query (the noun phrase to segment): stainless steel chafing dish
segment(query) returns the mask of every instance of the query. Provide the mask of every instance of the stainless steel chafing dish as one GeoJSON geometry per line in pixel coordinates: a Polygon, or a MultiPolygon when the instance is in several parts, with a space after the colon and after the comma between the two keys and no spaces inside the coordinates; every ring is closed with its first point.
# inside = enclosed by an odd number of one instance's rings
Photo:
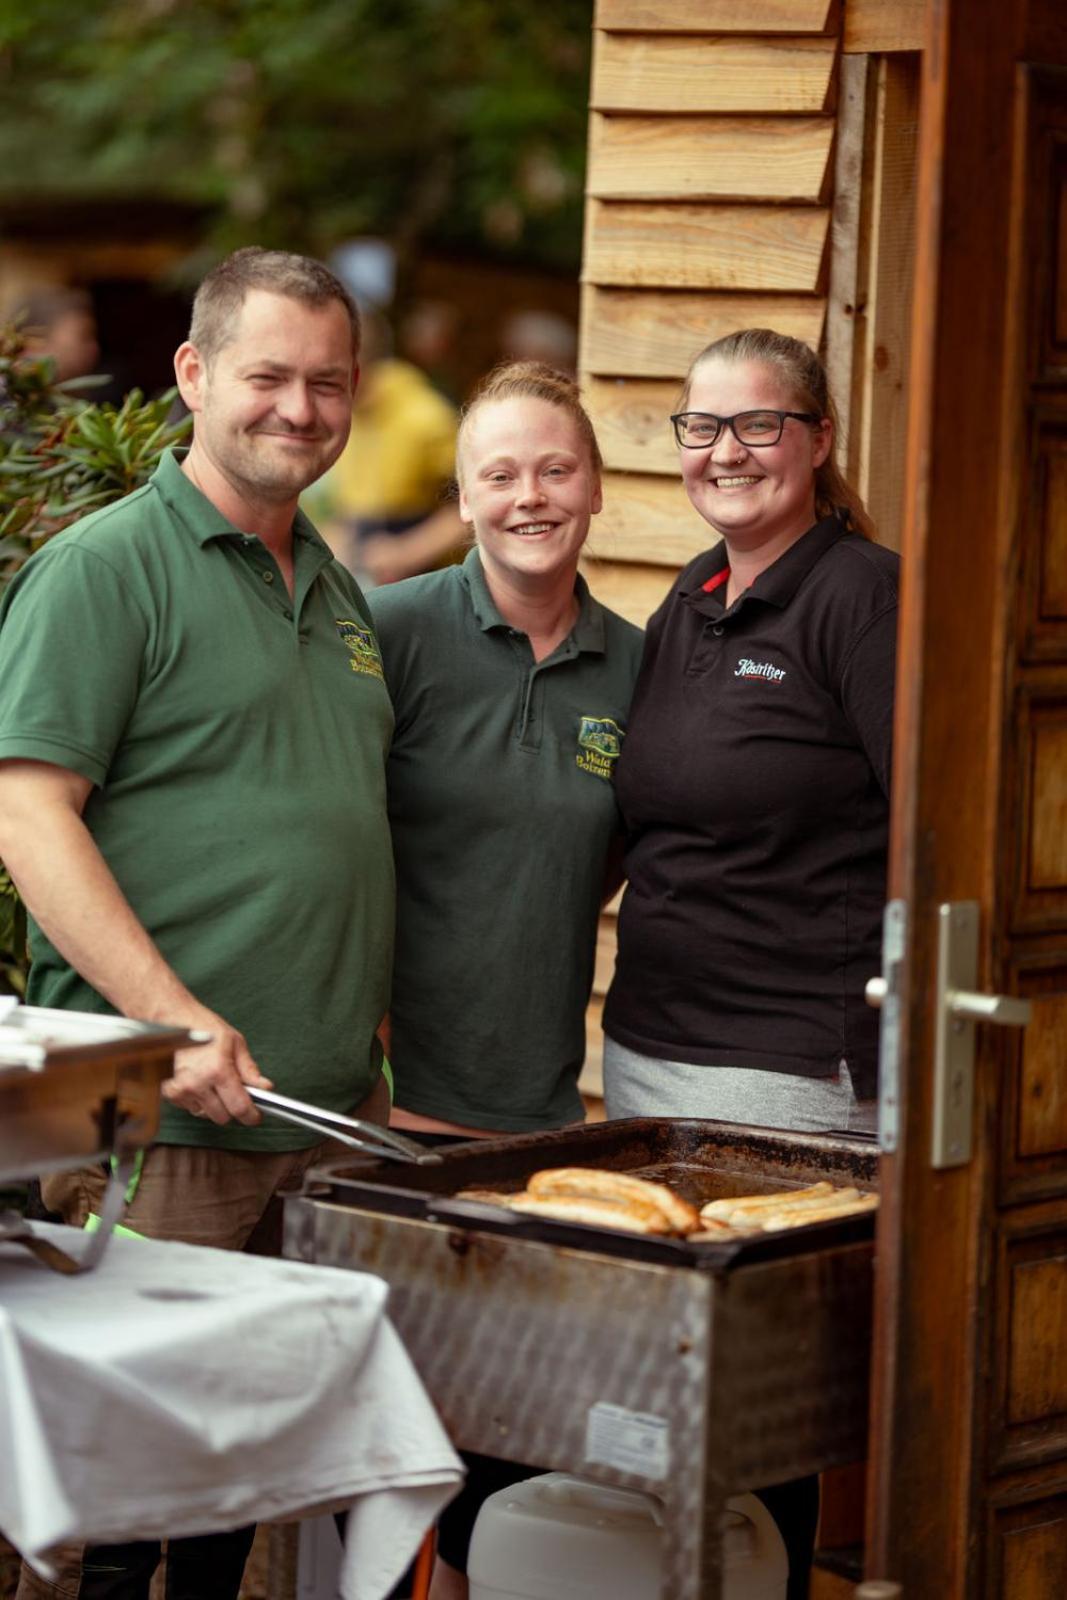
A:
{"type": "Polygon", "coordinates": [[[137,1151],[152,1141],[158,1129],[161,1084],[172,1074],[175,1051],[207,1039],[185,1029],[152,1025],[114,1016],[30,1007],[0,999],[0,1182],[76,1167],[113,1157],[113,1170],[93,1242],[77,1259],[35,1234],[33,1227],[14,1211],[0,1212],[0,1239],[20,1242],[59,1272],[89,1271],[99,1260],[124,1207],[124,1196],[137,1151]]]}
{"type": "Polygon", "coordinates": [[[726,1496],[862,1457],[865,1449],[874,1229],[871,1213],[761,1237],[697,1243],[640,1236],[532,1217],[453,1198],[459,1188],[518,1189],[538,1167],[582,1165],[610,1168],[664,1181],[691,1200],[802,1186],[822,1178],[875,1189],[878,1151],[870,1141],[759,1130],[712,1122],[641,1119],[445,1148],[436,1167],[387,1168],[382,1162],[334,1163],[312,1171],[303,1193],[286,1204],[286,1253],[299,1259],[376,1273],[391,1284],[390,1314],[454,1440],[460,1447],[646,1490],[662,1500],[665,1547],[664,1596],[672,1600],[719,1600],[720,1520],[726,1496]]]}
{"type": "Polygon", "coordinates": [[[0,1010],[0,1181],[79,1166],[149,1144],[158,1130],[160,1085],[172,1073],[175,1051],[199,1040],[187,1030],[135,1022],[120,1017],[14,1005],[0,1010]]]}

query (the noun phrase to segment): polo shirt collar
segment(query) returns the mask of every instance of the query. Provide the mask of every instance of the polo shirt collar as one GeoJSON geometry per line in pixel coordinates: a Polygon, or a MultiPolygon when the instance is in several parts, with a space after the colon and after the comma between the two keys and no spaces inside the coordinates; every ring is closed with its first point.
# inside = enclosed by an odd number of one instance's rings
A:
{"type": "MultiPolygon", "coordinates": [[[[490,593],[479,551],[476,545],[466,556],[460,569],[460,576],[468,591],[476,620],[483,632],[496,628],[507,629],[511,626],[500,613],[490,593]]],[[[575,578],[575,593],[579,602],[579,615],[570,636],[579,652],[605,653],[605,631],[603,610],[591,594],[583,577],[579,572],[575,578]]]]}
{"type": "MultiPolygon", "coordinates": [[[[171,448],[164,452],[150,481],[176,519],[201,548],[215,539],[235,537],[244,539],[250,536],[227,520],[184,472],[181,465],[189,450],[171,448]]],[[[332,559],[329,547],[303,512],[298,508],[293,521],[293,534],[332,559]]]]}
{"type": "MultiPolygon", "coordinates": [[[[847,521],[835,513],[817,522],[768,568],[757,577],[738,603],[753,597],[783,610],[790,602],[806,576],[828,550],[849,531],[847,521]]],[[[729,558],[725,542],[720,542],[694,564],[679,597],[699,611],[713,611],[719,615],[724,608],[725,587],[721,585],[708,590],[707,585],[729,568],[729,558]]]]}

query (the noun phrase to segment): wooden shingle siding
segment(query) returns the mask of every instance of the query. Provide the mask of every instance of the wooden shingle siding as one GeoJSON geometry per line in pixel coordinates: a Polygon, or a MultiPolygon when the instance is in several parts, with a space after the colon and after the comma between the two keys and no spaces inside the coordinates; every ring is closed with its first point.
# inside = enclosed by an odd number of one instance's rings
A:
{"type": "MultiPolygon", "coordinates": [[[[743,327],[768,326],[821,346],[827,309],[842,6],[829,0],[767,0],[749,9],[726,0],[598,0],[595,20],[579,373],[605,458],[604,509],[595,520],[587,548],[586,575],[601,601],[641,625],[661,602],[678,567],[715,541],[684,493],[668,419],[693,356],[710,341],[743,327]]],[[[612,968],[613,918],[604,919],[598,953],[594,994],[603,995],[612,968]]],[[[588,1087],[600,1081],[599,1002],[590,1011],[588,1087]]]]}
{"type": "Polygon", "coordinates": [[[820,38],[796,37],[778,39],[724,36],[617,34],[600,33],[595,40],[590,108],[599,111],[662,113],[820,113],[829,110],[837,54],[835,42],[820,38]]]}
{"type": "Polygon", "coordinates": [[[590,124],[588,194],[601,199],[775,200],[817,203],[826,197],[834,126],[828,118],[777,117],[681,117],[592,113],[590,124]]]}
{"type": "Polygon", "coordinates": [[[924,44],[926,0],[846,0],[842,49],[850,53],[870,54],[921,50],[924,44]]]}
{"type": "MultiPolygon", "coordinates": [[[[669,588],[675,570],[713,543],[713,535],[685,497],[668,420],[696,350],[738,328],[775,328],[819,347],[825,332],[842,10],[830,0],[764,0],[758,7],[730,0],[598,0],[593,52],[579,372],[605,461],[605,505],[591,532],[583,567],[595,595],[631,621],[644,625],[669,588]]],[[[594,1095],[600,1087],[600,1004],[613,969],[614,916],[601,921],[584,1087],[594,1095]]]]}
{"type": "Polygon", "coordinates": [[[627,472],[659,473],[676,479],[679,473],[678,454],[667,420],[679,391],[677,380],[623,381],[619,379],[588,379],[585,386],[585,402],[594,422],[606,467],[627,472]]]}
{"type": "Polygon", "coordinates": [[[828,209],[811,207],[664,204],[660,205],[590,200],[587,207],[588,235],[585,269],[595,281],[603,285],[811,292],[819,291],[830,214],[828,209]]]}
{"type": "Polygon", "coordinates": [[[681,379],[695,353],[705,344],[738,328],[765,324],[817,346],[822,336],[826,302],[820,297],[805,295],[783,296],[674,291],[616,289],[587,283],[582,292],[580,369],[584,374],[681,379]]]}
{"type": "Polygon", "coordinates": [[[643,627],[665,597],[674,577],[674,568],[644,563],[626,563],[598,556],[597,551],[608,542],[607,528],[602,534],[598,522],[594,522],[583,568],[587,580],[601,602],[639,627],[643,627]]]}
{"type": "Polygon", "coordinates": [[[760,5],[746,8],[738,5],[735,0],[676,0],[671,5],[661,0],[597,0],[595,26],[601,30],[690,33],[821,33],[827,30],[839,9],[836,0],[761,0],[760,5]]]}
{"type": "Polygon", "coordinates": [[[680,475],[669,479],[651,474],[618,474],[607,471],[603,480],[605,506],[611,506],[610,516],[601,516],[589,539],[591,551],[603,559],[646,562],[678,569],[711,544],[706,523],[693,509],[682,486],[680,475]]]}

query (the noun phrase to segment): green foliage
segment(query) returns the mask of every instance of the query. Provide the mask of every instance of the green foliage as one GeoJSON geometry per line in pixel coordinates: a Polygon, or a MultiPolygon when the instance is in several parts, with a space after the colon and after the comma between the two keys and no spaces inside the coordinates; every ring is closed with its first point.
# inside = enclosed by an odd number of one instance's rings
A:
{"type": "MultiPolygon", "coordinates": [[[[95,404],[83,397],[99,379],[56,383],[52,359],[28,356],[22,331],[0,326],[0,594],[32,552],[76,518],[124,496],[148,480],[164,449],[185,439],[191,423],[169,421],[174,390],[148,402],[134,389],[120,406],[95,404]]],[[[26,969],[26,914],[11,879],[0,862],[0,992],[24,993],[26,969]]]]}
{"type": "Polygon", "coordinates": [[[177,424],[168,421],[175,390],[147,402],[138,390],[131,391],[121,406],[93,404],[82,396],[101,379],[82,379],[56,384],[52,359],[27,356],[23,334],[16,326],[0,327],[0,592],[30,554],[70,521],[126,495],[148,479],[166,446],[180,442],[190,430],[188,418],[177,424]]]}
{"type": "Polygon", "coordinates": [[[27,944],[27,933],[25,908],[5,868],[0,862],[0,993],[14,993],[23,998],[25,992],[28,962],[26,954],[27,944]]]}
{"type": "Polygon", "coordinates": [[[325,252],[342,238],[381,233],[409,253],[430,240],[439,247],[473,246],[573,270],[579,254],[592,0],[101,0],[89,7],[76,0],[0,0],[0,77],[8,80],[0,111],[0,193],[152,194],[202,202],[217,209],[212,243],[219,249],[250,242],[325,252]]]}

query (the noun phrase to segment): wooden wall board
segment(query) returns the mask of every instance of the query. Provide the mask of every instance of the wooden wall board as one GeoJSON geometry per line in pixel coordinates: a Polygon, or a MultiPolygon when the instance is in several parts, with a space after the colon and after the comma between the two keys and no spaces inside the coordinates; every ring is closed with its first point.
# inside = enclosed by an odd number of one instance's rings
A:
{"type": "Polygon", "coordinates": [[[604,506],[586,545],[592,555],[604,560],[651,563],[677,568],[715,542],[706,524],[691,505],[679,479],[675,481],[651,474],[605,472],[604,477],[604,506]]]}
{"type": "Polygon", "coordinates": [[[919,66],[915,55],[882,56],[877,66],[873,122],[874,141],[868,211],[864,230],[870,242],[865,316],[863,320],[858,409],[861,418],[854,442],[854,479],[885,545],[900,549],[912,294],[915,248],[915,196],[919,111],[919,66]]]}
{"type": "Polygon", "coordinates": [[[835,41],[809,37],[767,38],[714,36],[710,37],[595,33],[590,107],[597,111],[683,113],[819,113],[831,110],[836,54],[835,41]]]}
{"type": "Polygon", "coordinates": [[[675,0],[668,6],[661,0],[597,0],[594,27],[608,31],[636,31],[648,33],[823,33],[827,30],[838,8],[835,0],[763,0],[757,11],[748,14],[732,0],[675,0]]]}
{"type": "Polygon", "coordinates": [[[598,600],[642,629],[665,597],[674,575],[671,569],[642,562],[619,562],[588,555],[582,561],[582,571],[592,591],[598,600]]]}
{"type": "Polygon", "coordinates": [[[598,931],[593,988],[593,993],[599,996],[606,996],[614,973],[616,949],[617,948],[616,925],[614,919],[602,917],[598,931]]]}
{"type": "Polygon", "coordinates": [[[867,206],[866,193],[870,183],[867,134],[870,64],[867,56],[851,56],[842,60],[834,164],[834,197],[831,230],[825,361],[829,390],[835,401],[839,423],[835,447],[836,460],[851,482],[855,477],[856,437],[862,433],[858,406],[853,405],[853,390],[859,388],[856,358],[866,296],[865,282],[866,236],[862,225],[867,206]]]}
{"type": "Polygon", "coordinates": [[[905,51],[918,51],[924,48],[925,0],[845,0],[844,13],[843,50],[847,53],[861,53],[878,54],[905,51]]]}
{"type": "Polygon", "coordinates": [[[599,1100],[603,1097],[602,1059],[603,1049],[602,1014],[603,1000],[596,995],[591,1001],[586,1014],[586,1056],[582,1072],[579,1078],[578,1086],[581,1094],[599,1100]]]}
{"type": "Polygon", "coordinates": [[[708,343],[742,327],[769,326],[818,346],[824,329],[825,301],[813,296],[759,295],[602,287],[586,284],[582,292],[580,370],[605,375],[682,379],[694,355],[708,343]]]}
{"type": "Polygon", "coordinates": [[[664,205],[592,200],[588,203],[584,279],[602,285],[803,292],[819,293],[830,213],[823,207],[736,205],[697,206],[683,203],[664,205]]]}
{"type": "Polygon", "coordinates": [[[688,199],[790,201],[816,203],[826,200],[834,121],[829,117],[659,117],[595,113],[591,114],[587,192],[597,198],[638,199],[688,199]]]}
{"type": "Polygon", "coordinates": [[[584,385],[583,394],[587,408],[594,423],[605,464],[609,468],[625,471],[651,472],[677,478],[679,474],[678,452],[669,420],[678,392],[678,384],[675,380],[659,381],[592,379],[584,385]]]}

